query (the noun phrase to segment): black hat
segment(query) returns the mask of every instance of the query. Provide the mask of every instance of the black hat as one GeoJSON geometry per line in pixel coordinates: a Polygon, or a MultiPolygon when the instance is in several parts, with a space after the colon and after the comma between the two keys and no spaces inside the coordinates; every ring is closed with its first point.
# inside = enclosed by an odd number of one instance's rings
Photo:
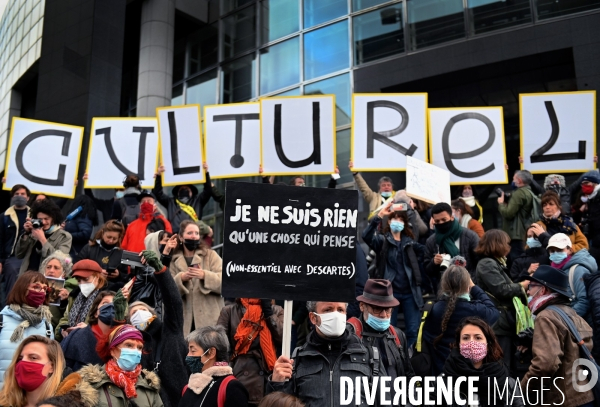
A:
{"type": "Polygon", "coordinates": [[[184,186],[190,188],[192,194],[192,198],[193,197],[199,194],[197,193],[199,192],[196,186],[189,184],[186,184],[182,185],[178,185],[174,187],[173,186],[172,193],[173,197],[177,198],[178,196],[179,189],[184,186]]]}
{"type": "Polygon", "coordinates": [[[572,298],[568,291],[569,281],[568,275],[561,270],[552,267],[547,265],[540,265],[533,275],[526,277],[526,279],[535,281],[552,290],[569,298],[572,298]]]}
{"type": "Polygon", "coordinates": [[[399,301],[393,296],[393,290],[391,282],[389,280],[381,279],[368,279],[364,288],[363,294],[357,297],[356,300],[371,305],[384,308],[394,307],[399,305],[399,301]]]}
{"type": "Polygon", "coordinates": [[[153,198],[156,202],[156,199],[154,195],[145,190],[142,190],[141,193],[136,196],[136,200],[137,198],[138,202],[141,202],[142,199],[148,197],[153,198]]]}

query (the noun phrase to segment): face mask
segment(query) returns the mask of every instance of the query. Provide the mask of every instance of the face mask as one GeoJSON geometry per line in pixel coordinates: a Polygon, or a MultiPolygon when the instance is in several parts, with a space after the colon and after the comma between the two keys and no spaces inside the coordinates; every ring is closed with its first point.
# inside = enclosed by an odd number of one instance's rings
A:
{"type": "Polygon", "coordinates": [[[553,263],[558,264],[562,262],[567,258],[568,254],[564,252],[555,252],[551,254],[550,253],[549,258],[553,263]]]}
{"type": "Polygon", "coordinates": [[[159,244],[159,253],[162,254],[164,250],[164,249],[166,246],[165,244],[161,244],[160,246],[159,244]]]}
{"type": "Polygon", "coordinates": [[[450,220],[452,221],[445,222],[440,224],[436,224],[435,226],[436,232],[437,233],[445,234],[449,232],[452,227],[454,223],[454,221],[450,220]]]}
{"type": "Polygon", "coordinates": [[[313,313],[321,318],[321,324],[318,328],[320,332],[324,335],[328,337],[339,337],[344,333],[346,325],[346,315],[338,312],[332,312],[328,313],[322,314],[313,313]]]}
{"type": "Polygon", "coordinates": [[[90,283],[85,283],[79,284],[79,287],[82,294],[87,298],[96,288],[95,283],[93,282],[88,282],[90,283]]]}
{"type": "Polygon", "coordinates": [[[11,206],[22,207],[24,207],[25,206],[27,202],[27,198],[23,197],[25,196],[16,195],[11,198],[11,206]]]}
{"type": "Polygon", "coordinates": [[[514,181],[512,181],[511,184],[512,189],[515,190],[518,188],[518,187],[514,181]]]}
{"type": "Polygon", "coordinates": [[[105,324],[111,326],[113,322],[115,314],[114,304],[112,303],[107,303],[109,304],[104,304],[99,310],[99,315],[98,319],[105,324]]]}
{"type": "Polygon", "coordinates": [[[140,209],[141,213],[146,214],[152,214],[154,211],[154,205],[150,203],[146,202],[145,202],[140,205],[140,209]]]}
{"type": "Polygon", "coordinates": [[[115,194],[116,199],[120,199],[124,197],[125,193],[124,191],[117,191],[115,194]]]}
{"type": "Polygon", "coordinates": [[[104,241],[100,239],[99,242],[102,247],[107,250],[111,250],[115,248],[116,246],[116,244],[114,244],[110,245],[105,242],[104,241]]]}
{"type": "Polygon", "coordinates": [[[149,320],[153,317],[152,313],[146,310],[138,310],[131,318],[131,324],[135,326],[138,330],[142,331],[146,329],[147,328],[149,324],[149,320]]]}
{"type": "Polygon", "coordinates": [[[19,387],[26,392],[31,392],[39,388],[48,377],[41,374],[45,364],[38,363],[21,360],[16,363],[14,372],[15,374],[15,378],[19,387]]]}
{"type": "Polygon", "coordinates": [[[387,198],[391,197],[391,192],[387,191],[380,193],[382,197],[387,199],[387,198]]]}
{"type": "Polygon", "coordinates": [[[463,190],[462,195],[464,197],[472,197],[473,195],[473,194],[472,190],[465,190],[467,189],[463,190]]]}
{"type": "Polygon", "coordinates": [[[542,245],[538,240],[532,237],[528,237],[526,241],[528,247],[533,248],[541,247],[542,245]]]}
{"type": "Polygon", "coordinates": [[[379,318],[371,314],[369,314],[366,323],[370,326],[375,330],[381,332],[388,330],[390,326],[390,318],[379,318]]]}
{"type": "Polygon", "coordinates": [[[473,361],[474,362],[478,362],[482,360],[486,357],[487,353],[487,343],[480,342],[476,341],[468,341],[470,342],[460,343],[460,354],[464,357],[473,361]]]}
{"type": "Polygon", "coordinates": [[[36,308],[43,304],[45,300],[46,296],[46,291],[40,292],[29,290],[26,295],[26,303],[30,306],[34,308],[36,308]]]}
{"type": "Polygon", "coordinates": [[[592,194],[593,193],[595,188],[594,187],[593,185],[582,185],[581,189],[583,194],[588,195],[592,194]]]}
{"type": "Polygon", "coordinates": [[[197,373],[201,373],[204,366],[204,362],[202,362],[202,356],[203,356],[209,351],[207,350],[200,356],[186,356],[186,357],[185,361],[192,374],[197,373]]]}
{"type": "Polygon", "coordinates": [[[200,240],[186,239],[184,239],[184,246],[190,251],[195,251],[200,245],[200,240]]]}
{"type": "Polygon", "coordinates": [[[122,348],[120,357],[117,359],[117,363],[120,368],[126,371],[133,371],[141,361],[141,351],[126,348],[122,348]]]}
{"type": "Polygon", "coordinates": [[[393,233],[399,233],[403,231],[404,227],[404,223],[400,221],[392,220],[390,223],[390,228],[393,233]]]}

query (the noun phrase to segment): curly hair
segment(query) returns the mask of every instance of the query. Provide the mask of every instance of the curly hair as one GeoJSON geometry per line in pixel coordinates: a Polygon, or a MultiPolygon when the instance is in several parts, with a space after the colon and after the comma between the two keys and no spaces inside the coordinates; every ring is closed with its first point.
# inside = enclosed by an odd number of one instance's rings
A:
{"type": "Polygon", "coordinates": [[[51,254],[43,260],[39,268],[39,272],[44,273],[47,265],[50,261],[55,259],[59,261],[63,269],[63,274],[66,276],[70,276],[73,264],[72,259],[69,255],[62,252],[62,251],[58,250],[51,254]]]}
{"type": "Polygon", "coordinates": [[[60,209],[54,202],[49,199],[44,199],[35,202],[32,204],[30,213],[32,219],[36,219],[39,213],[43,213],[51,218],[54,225],[60,225],[64,221],[64,217],[60,209]]]}
{"type": "Polygon", "coordinates": [[[468,325],[472,325],[480,328],[486,338],[488,349],[487,354],[482,363],[488,363],[497,362],[502,363],[503,359],[503,351],[491,327],[482,319],[478,317],[465,317],[460,322],[456,330],[454,348],[460,348],[461,333],[464,327],[468,325]]]}
{"type": "Polygon", "coordinates": [[[452,265],[442,274],[440,285],[439,296],[439,300],[447,300],[447,305],[442,319],[441,328],[441,333],[434,339],[433,343],[434,347],[442,339],[445,332],[446,332],[448,323],[455,309],[458,298],[458,296],[469,292],[470,276],[466,268],[460,266],[452,265]]]}

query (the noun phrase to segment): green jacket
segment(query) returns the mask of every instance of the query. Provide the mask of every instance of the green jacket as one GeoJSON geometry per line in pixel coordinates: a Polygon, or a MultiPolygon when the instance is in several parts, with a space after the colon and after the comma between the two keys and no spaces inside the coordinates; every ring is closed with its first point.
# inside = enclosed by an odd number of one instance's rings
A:
{"type": "MultiPolygon", "coordinates": [[[[533,206],[533,198],[531,189],[528,185],[517,189],[512,195],[508,201],[498,205],[498,210],[503,219],[502,225],[502,229],[509,235],[511,239],[520,240],[525,240],[527,228],[531,223],[531,214],[533,206]]],[[[537,218],[532,221],[537,221],[537,218]]]]}
{"type": "MultiPolygon", "coordinates": [[[[86,365],[76,373],[80,376],[82,381],[86,382],[97,390],[99,399],[98,403],[95,407],[128,407],[130,404],[127,399],[123,390],[111,382],[105,371],[104,366],[94,365],[86,365]]],[[[136,384],[137,398],[132,399],[138,407],[163,407],[163,403],[159,395],[160,381],[157,375],[153,372],[142,370],[136,384]]]]}

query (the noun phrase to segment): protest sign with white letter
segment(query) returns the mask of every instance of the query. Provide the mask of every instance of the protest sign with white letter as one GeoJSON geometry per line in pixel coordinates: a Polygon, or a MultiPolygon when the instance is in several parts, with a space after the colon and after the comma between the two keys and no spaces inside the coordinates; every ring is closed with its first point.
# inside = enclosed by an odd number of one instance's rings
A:
{"type": "Polygon", "coordinates": [[[310,300],[346,302],[354,300],[356,251],[358,245],[356,232],[358,199],[357,191],[313,188],[304,188],[228,181],[226,187],[226,200],[224,222],[223,272],[223,286],[222,293],[223,297],[268,298],[305,301],[310,300]]]}
{"type": "Polygon", "coordinates": [[[212,179],[232,177],[242,177],[258,175],[260,164],[260,103],[241,103],[237,104],[206,106],[204,116],[206,154],[209,158],[210,174],[212,179]]]}
{"type": "Polygon", "coordinates": [[[407,157],[406,178],[406,192],[410,197],[424,201],[433,204],[440,202],[445,202],[450,204],[451,200],[450,185],[450,173],[443,169],[410,156],[407,157]]]}
{"type": "Polygon", "coordinates": [[[87,170],[88,178],[85,184],[85,188],[123,188],[122,184],[125,177],[131,174],[138,175],[143,188],[152,188],[154,184],[154,174],[158,164],[158,141],[157,122],[156,118],[93,118],[92,123],[87,170]]]}
{"type": "Polygon", "coordinates": [[[169,186],[183,184],[205,183],[205,175],[202,167],[203,161],[203,146],[201,137],[200,110],[200,105],[187,105],[183,106],[172,106],[156,108],[156,113],[158,121],[158,131],[160,138],[161,157],[165,170],[162,174],[162,186],[169,186]]]}
{"type": "Polygon", "coordinates": [[[61,197],[71,198],[75,196],[75,181],[77,177],[82,140],[84,128],[76,126],[19,118],[15,117],[12,121],[11,130],[4,175],[6,179],[3,189],[10,190],[15,184],[26,184],[32,192],[61,197]]]}
{"type": "Polygon", "coordinates": [[[426,162],[427,158],[427,94],[353,94],[353,119],[351,149],[351,159],[354,171],[401,171],[406,169],[406,156],[412,156],[426,162]]]}
{"type": "Polygon", "coordinates": [[[429,119],[431,154],[431,163],[450,172],[450,179],[451,185],[473,184],[485,184],[506,183],[508,179],[505,167],[506,159],[505,150],[502,107],[474,107],[472,108],[451,108],[429,109],[429,119]]]}
{"type": "Polygon", "coordinates": [[[264,175],[326,174],[331,174],[335,172],[336,162],[335,139],[335,95],[320,95],[316,96],[266,98],[261,100],[261,161],[264,175]]]}
{"type": "Polygon", "coordinates": [[[521,156],[524,160],[520,168],[529,170],[533,173],[563,172],[583,172],[597,168],[594,159],[596,148],[596,91],[583,91],[579,92],[525,94],[519,94],[521,125],[521,156]]]}

